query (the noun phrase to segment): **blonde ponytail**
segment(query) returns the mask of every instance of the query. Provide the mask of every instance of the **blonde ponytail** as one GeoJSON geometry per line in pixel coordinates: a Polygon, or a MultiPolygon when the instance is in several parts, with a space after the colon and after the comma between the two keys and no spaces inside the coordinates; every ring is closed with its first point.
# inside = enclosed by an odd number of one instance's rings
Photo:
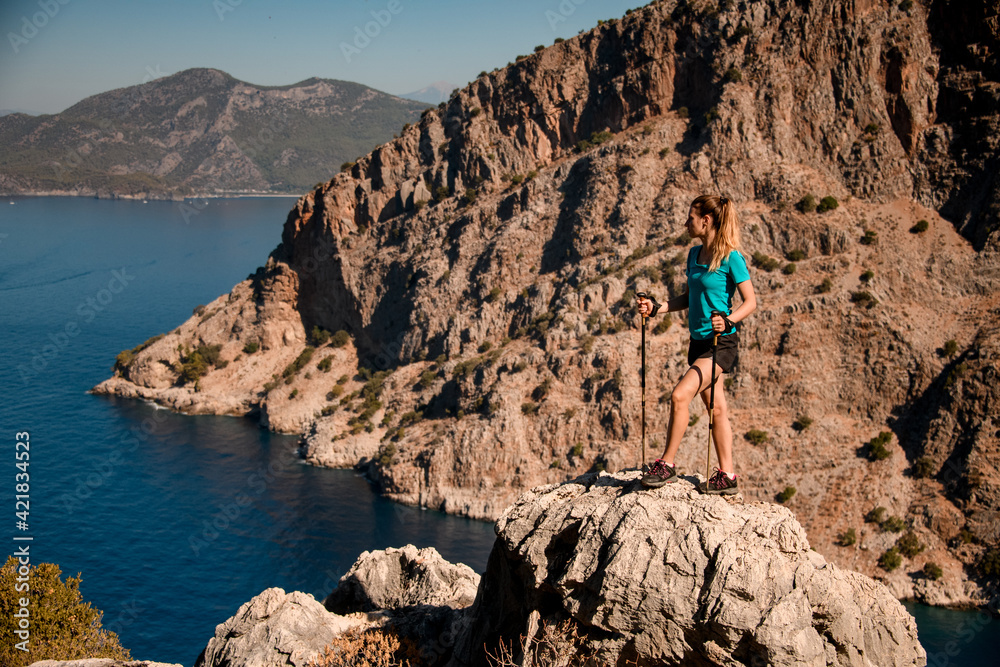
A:
{"type": "Polygon", "coordinates": [[[741,243],[739,227],[739,219],[733,203],[728,198],[711,195],[702,195],[695,199],[692,203],[700,215],[707,215],[711,216],[716,233],[711,248],[711,260],[709,266],[709,271],[716,271],[733,250],[739,250],[741,243]]]}

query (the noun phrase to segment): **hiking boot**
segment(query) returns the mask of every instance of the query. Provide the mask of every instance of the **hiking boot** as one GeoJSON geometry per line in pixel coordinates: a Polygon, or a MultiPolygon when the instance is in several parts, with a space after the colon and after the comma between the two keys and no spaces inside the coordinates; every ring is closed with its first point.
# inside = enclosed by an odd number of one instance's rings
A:
{"type": "Polygon", "coordinates": [[[737,478],[730,479],[728,475],[716,467],[714,474],[710,478],[708,482],[706,491],[705,485],[701,485],[700,489],[710,495],[733,495],[738,493],[739,491],[737,478]]]}
{"type": "Polygon", "coordinates": [[[658,488],[668,483],[675,482],[678,478],[678,474],[675,467],[668,465],[661,459],[657,459],[647,473],[641,479],[641,483],[644,487],[651,488],[658,488]]]}

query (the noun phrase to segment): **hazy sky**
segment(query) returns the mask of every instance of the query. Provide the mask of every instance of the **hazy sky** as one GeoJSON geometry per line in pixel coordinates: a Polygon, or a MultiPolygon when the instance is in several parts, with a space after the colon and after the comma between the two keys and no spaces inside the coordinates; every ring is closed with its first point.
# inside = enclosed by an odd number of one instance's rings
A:
{"type": "Polygon", "coordinates": [[[480,74],[531,52],[537,44],[550,45],[556,37],[567,38],[596,25],[597,20],[623,16],[626,9],[644,5],[639,0],[312,0],[0,0],[0,108],[55,113],[90,95],[143,82],[194,67],[215,67],[251,84],[284,85],[315,76],[359,82],[393,94],[408,93],[443,79],[460,87],[480,74]]]}

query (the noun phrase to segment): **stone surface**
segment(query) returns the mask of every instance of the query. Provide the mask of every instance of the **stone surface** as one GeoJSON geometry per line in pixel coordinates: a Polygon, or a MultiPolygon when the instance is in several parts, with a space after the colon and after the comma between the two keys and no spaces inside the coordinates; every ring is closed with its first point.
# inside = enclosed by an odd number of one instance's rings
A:
{"type": "Polygon", "coordinates": [[[390,548],[383,551],[363,552],[349,571],[341,578],[337,588],[324,600],[324,606],[331,612],[342,614],[380,610],[395,610],[416,605],[445,606],[463,608],[471,605],[475,598],[480,578],[468,565],[451,563],[442,558],[434,547],[418,549],[411,544],[400,548],[390,548]]]}
{"type": "Polygon", "coordinates": [[[498,539],[469,617],[469,631],[459,639],[451,665],[483,665],[484,651],[497,655],[502,644],[516,649],[569,619],[576,639],[556,662],[523,660],[517,664],[569,664],[573,657],[591,656],[600,664],[675,665],[925,665],[927,658],[917,639],[916,622],[884,586],[858,573],[842,570],[811,549],[804,530],[786,508],[767,503],[729,504],[724,498],[698,494],[692,477],[653,491],[641,489],[638,472],[592,474],[564,484],[541,487],[522,496],[497,522],[498,539]]]}
{"type": "Polygon", "coordinates": [[[351,629],[363,627],[370,624],[365,618],[340,616],[329,612],[310,595],[299,592],[285,593],[281,588],[269,588],[243,605],[232,618],[220,624],[196,663],[196,667],[304,667],[326,647],[337,636],[351,629]]]}
{"type": "MultiPolygon", "coordinates": [[[[968,579],[996,534],[1000,408],[990,384],[997,368],[989,341],[1000,323],[1000,197],[996,197],[1000,102],[995,50],[998,25],[979,4],[947,0],[901,10],[900,3],[772,0],[715,5],[668,1],[656,3],[482,76],[401,133],[300,199],[287,217],[280,245],[252,276],[147,349],[95,390],[151,400],[182,411],[249,415],[276,431],[303,433],[302,454],[315,465],[358,466],[392,500],[493,520],[526,489],[600,469],[619,470],[640,462],[639,332],[629,293],[650,288],[661,300],[683,288],[683,224],[690,200],[704,192],[725,192],[739,205],[745,254],[775,258],[784,271],[750,268],[760,307],[741,329],[741,361],[726,393],[736,437],[735,458],[748,501],[771,500],[789,484],[799,491],[788,503],[818,551],[839,565],[882,578],[897,595],[952,605],[988,600],[990,581],[968,579]],[[897,538],[863,519],[876,505],[907,521],[926,548],[891,574],[878,568],[878,558],[897,538]],[[221,344],[225,368],[214,368],[195,385],[179,382],[179,346],[221,344]],[[306,369],[283,375],[308,344],[313,327],[352,334],[346,347],[320,346],[306,369]],[[806,214],[794,206],[806,194],[837,199],[837,209],[806,214]],[[883,430],[892,432],[888,459],[873,461],[864,445],[883,430]],[[385,371],[374,401],[359,396],[374,371],[385,371]],[[942,566],[944,577],[932,582],[918,574],[927,561],[942,566]],[[838,536],[853,527],[857,543],[840,547],[838,536]],[[928,458],[930,477],[914,475],[916,461],[928,458]],[[767,433],[756,445],[743,438],[751,429],[767,433]],[[806,430],[792,428],[801,414],[814,420],[806,430]],[[917,220],[927,220],[927,232],[911,232],[917,220]]],[[[648,454],[662,448],[668,392],[685,367],[686,329],[676,313],[671,326],[648,332],[648,454]]],[[[703,470],[704,420],[687,431],[678,462],[684,470],[703,470]]]]}

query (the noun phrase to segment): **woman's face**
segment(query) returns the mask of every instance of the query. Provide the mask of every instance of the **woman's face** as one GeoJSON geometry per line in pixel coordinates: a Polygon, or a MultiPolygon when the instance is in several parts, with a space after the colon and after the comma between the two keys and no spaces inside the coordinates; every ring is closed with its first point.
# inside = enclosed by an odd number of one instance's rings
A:
{"type": "Polygon", "coordinates": [[[688,218],[685,224],[687,230],[690,236],[694,238],[704,239],[711,226],[712,220],[710,215],[700,215],[696,208],[692,206],[689,210],[688,218]]]}

